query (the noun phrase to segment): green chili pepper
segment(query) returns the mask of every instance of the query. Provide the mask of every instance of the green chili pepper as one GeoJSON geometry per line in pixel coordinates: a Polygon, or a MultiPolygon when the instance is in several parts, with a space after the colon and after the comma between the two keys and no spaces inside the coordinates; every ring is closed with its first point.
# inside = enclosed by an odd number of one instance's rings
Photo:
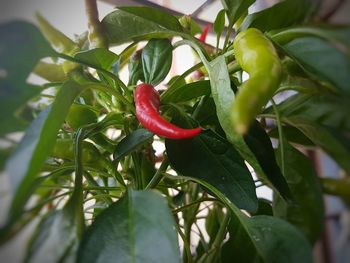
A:
{"type": "Polygon", "coordinates": [[[251,28],[239,33],[234,40],[234,48],[236,59],[241,68],[249,74],[249,79],[243,82],[239,89],[232,106],[232,120],[235,130],[240,134],[245,134],[254,118],[259,114],[262,108],[272,97],[274,93],[278,88],[282,78],[282,66],[276,50],[271,42],[266,38],[262,32],[253,28],[251,28]]]}

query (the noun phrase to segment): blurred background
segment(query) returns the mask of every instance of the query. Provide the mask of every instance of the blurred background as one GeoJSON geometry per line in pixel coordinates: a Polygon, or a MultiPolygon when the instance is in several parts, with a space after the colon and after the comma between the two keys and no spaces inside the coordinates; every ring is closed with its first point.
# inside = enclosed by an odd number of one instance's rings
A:
{"type": "MultiPolygon", "coordinates": [[[[0,0],[0,23],[5,23],[10,20],[20,19],[35,22],[34,13],[39,12],[43,15],[55,26],[71,38],[85,31],[87,27],[83,0],[78,1],[64,0],[57,1],[51,0],[14,0],[8,1],[0,0]]],[[[327,222],[323,236],[315,248],[315,263],[348,263],[350,256],[350,213],[342,201],[335,197],[325,196],[325,201],[327,212],[327,222]]],[[[150,1],[142,0],[104,0],[98,2],[99,12],[101,18],[113,10],[115,6],[128,5],[145,5],[163,8],[176,15],[189,14],[203,27],[209,23],[213,22],[218,11],[222,8],[220,0],[154,0],[150,1]]],[[[10,242],[0,247],[0,262],[15,263],[22,261],[27,239],[33,228],[35,221],[10,242]]],[[[321,13],[325,16],[335,8],[339,7],[338,12],[330,19],[335,24],[350,24],[350,0],[314,0],[322,2],[321,13]]],[[[172,75],[180,74],[193,65],[196,58],[188,47],[181,47],[176,50],[171,71],[172,75]]],[[[338,178],[342,173],[334,162],[321,152],[317,152],[312,155],[319,175],[338,178]]],[[[7,191],[9,186],[7,174],[0,174],[0,224],[4,220],[9,198],[7,191]]],[[[255,12],[274,4],[278,0],[259,0],[250,8],[250,12],[255,12]]],[[[266,187],[261,187],[257,189],[259,196],[271,199],[273,193],[266,187]]],[[[215,36],[209,33],[207,43],[215,44],[215,36]]],[[[33,77],[30,81],[39,82],[41,80],[33,77]]],[[[119,49],[113,49],[117,54],[119,49]]],[[[14,136],[20,138],[20,134],[14,136]]]]}

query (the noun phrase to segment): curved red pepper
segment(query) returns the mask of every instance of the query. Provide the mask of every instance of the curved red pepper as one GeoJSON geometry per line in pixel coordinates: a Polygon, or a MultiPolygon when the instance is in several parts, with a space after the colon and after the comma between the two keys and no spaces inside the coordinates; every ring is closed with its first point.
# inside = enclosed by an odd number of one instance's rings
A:
{"type": "Polygon", "coordinates": [[[184,129],[174,125],[168,122],[159,115],[160,97],[158,92],[154,88],[154,87],[148,84],[141,84],[136,87],[134,95],[135,102],[136,108],[136,115],[141,124],[147,129],[152,132],[160,136],[165,137],[171,139],[178,139],[189,138],[195,136],[201,132],[201,128],[188,129],[184,129]]]}

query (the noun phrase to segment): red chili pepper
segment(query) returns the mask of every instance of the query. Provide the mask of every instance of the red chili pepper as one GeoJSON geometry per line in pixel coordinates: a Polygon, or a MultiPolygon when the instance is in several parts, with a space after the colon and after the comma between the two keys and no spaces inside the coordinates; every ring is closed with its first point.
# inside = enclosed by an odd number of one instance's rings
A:
{"type": "Polygon", "coordinates": [[[201,132],[201,128],[188,129],[184,129],[174,125],[168,122],[159,115],[160,99],[159,93],[154,89],[154,87],[148,84],[141,84],[136,87],[134,95],[135,102],[136,106],[136,115],[141,124],[147,129],[156,134],[160,136],[165,137],[171,139],[178,139],[189,138],[195,136],[201,132]]]}
{"type": "Polygon", "coordinates": [[[209,24],[203,29],[202,33],[198,39],[202,42],[205,42],[207,35],[211,27],[211,24],[209,24]]]}

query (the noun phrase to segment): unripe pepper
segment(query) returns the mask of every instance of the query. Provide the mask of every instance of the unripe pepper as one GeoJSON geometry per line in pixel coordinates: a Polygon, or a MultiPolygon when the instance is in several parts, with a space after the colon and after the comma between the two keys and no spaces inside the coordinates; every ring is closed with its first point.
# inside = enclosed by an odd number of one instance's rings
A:
{"type": "Polygon", "coordinates": [[[239,33],[234,40],[234,48],[236,60],[243,70],[249,74],[249,79],[242,83],[237,94],[232,106],[232,120],[235,130],[240,134],[245,134],[254,118],[259,114],[262,108],[272,97],[279,86],[282,78],[282,66],[278,55],[273,45],[264,35],[261,31],[253,28],[250,28],[239,33]]]}
{"type": "Polygon", "coordinates": [[[189,129],[184,129],[174,125],[168,122],[159,115],[160,99],[159,93],[155,90],[153,86],[148,84],[141,84],[136,87],[134,95],[135,102],[136,108],[136,115],[141,124],[147,129],[152,132],[160,136],[165,137],[171,139],[181,139],[193,137],[201,132],[201,128],[189,129]]]}

